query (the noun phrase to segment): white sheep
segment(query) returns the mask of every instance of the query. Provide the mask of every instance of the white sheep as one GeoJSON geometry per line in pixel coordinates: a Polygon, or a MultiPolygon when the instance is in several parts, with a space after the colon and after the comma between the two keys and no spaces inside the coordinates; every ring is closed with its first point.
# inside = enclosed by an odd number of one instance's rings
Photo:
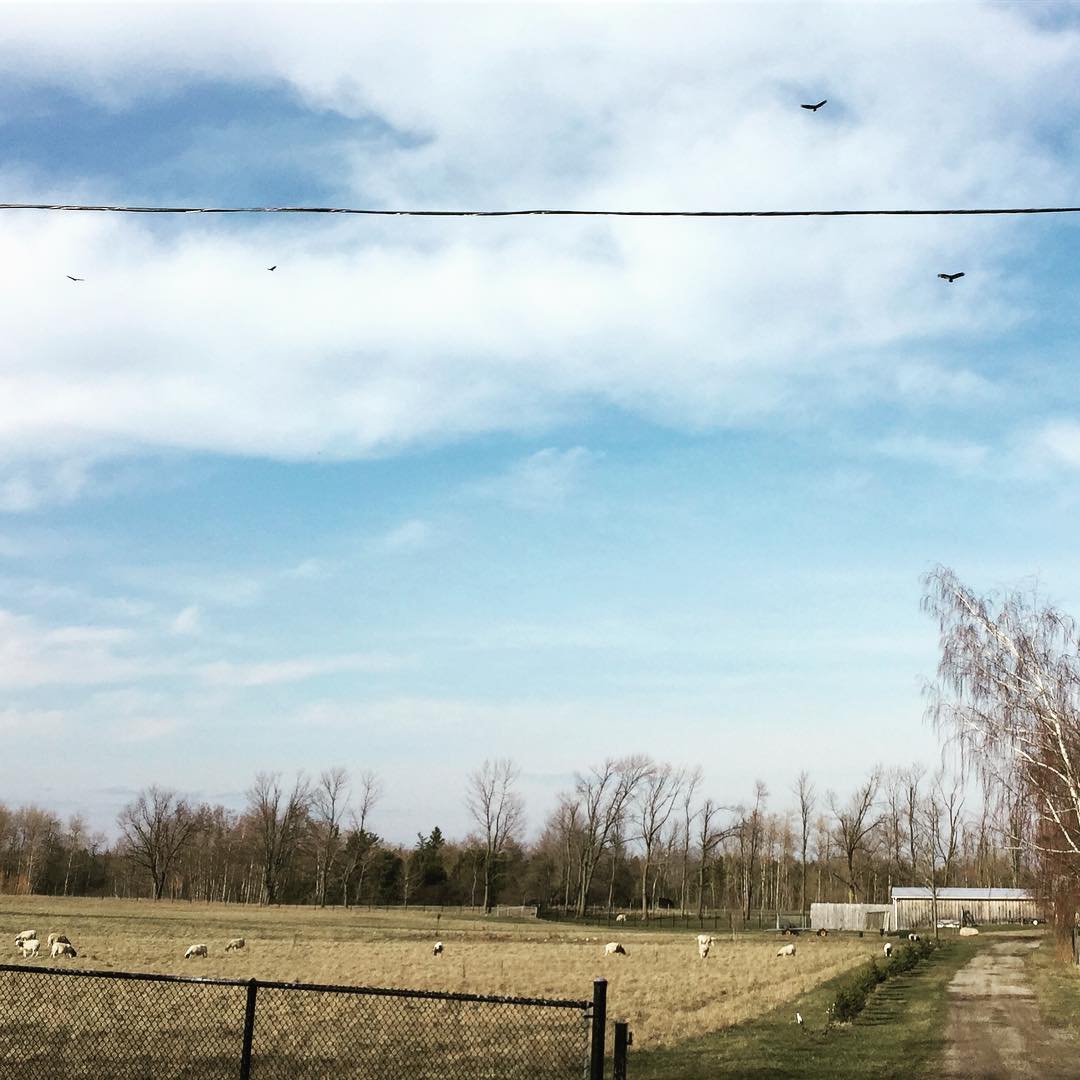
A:
{"type": "Polygon", "coordinates": [[[24,930],[15,937],[15,943],[16,947],[21,947],[22,942],[38,938],[38,934],[36,930],[24,930]]]}
{"type": "Polygon", "coordinates": [[[625,913],[621,913],[616,916],[615,921],[618,923],[624,923],[627,921],[627,917],[625,913]]]}
{"type": "Polygon", "coordinates": [[[437,941],[433,947],[433,956],[437,957],[441,956],[444,950],[444,946],[441,941],[437,941]]]}
{"type": "Polygon", "coordinates": [[[920,939],[919,935],[915,933],[909,933],[908,938],[909,942],[918,942],[920,939]]]}
{"type": "Polygon", "coordinates": [[[245,938],[236,938],[229,941],[225,947],[225,951],[236,951],[244,949],[246,945],[245,938]]]}
{"type": "Polygon", "coordinates": [[[38,954],[40,943],[36,937],[19,942],[19,947],[22,953],[23,958],[27,958],[36,957],[38,954]]]}
{"type": "Polygon", "coordinates": [[[700,959],[704,960],[708,958],[709,952],[714,940],[712,936],[702,934],[697,936],[697,942],[700,959]]]}
{"type": "Polygon", "coordinates": [[[69,939],[65,935],[53,932],[49,934],[47,940],[47,945],[50,951],[55,943],[59,942],[67,944],[71,944],[69,939]]]}
{"type": "Polygon", "coordinates": [[[886,942],[884,946],[884,954],[887,958],[891,956],[892,951],[893,947],[891,942],[886,942]]]}
{"type": "Polygon", "coordinates": [[[781,947],[776,954],[779,957],[796,956],[796,945],[792,942],[781,947]]]}
{"type": "Polygon", "coordinates": [[[189,947],[185,953],[185,960],[196,956],[207,957],[208,955],[208,947],[204,944],[196,944],[189,947]]]}
{"type": "Polygon", "coordinates": [[[70,943],[65,940],[58,940],[51,945],[51,955],[53,959],[64,957],[69,957],[73,958],[77,957],[77,953],[74,947],[70,943]]]}
{"type": "Polygon", "coordinates": [[[622,944],[618,942],[610,942],[605,945],[604,952],[604,956],[615,955],[620,955],[627,956],[628,954],[622,944]]]}

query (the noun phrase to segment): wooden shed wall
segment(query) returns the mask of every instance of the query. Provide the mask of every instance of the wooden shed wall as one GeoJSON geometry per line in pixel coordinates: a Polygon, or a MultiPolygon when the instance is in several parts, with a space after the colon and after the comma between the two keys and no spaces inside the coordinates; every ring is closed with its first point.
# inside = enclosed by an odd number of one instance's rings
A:
{"type": "Polygon", "coordinates": [[[829,903],[812,903],[811,908],[811,929],[816,929],[860,931],[870,930],[875,931],[883,928],[888,931],[895,929],[892,924],[893,911],[891,906],[878,905],[829,903]]]}
{"type": "MultiPolygon", "coordinates": [[[[937,916],[939,920],[961,920],[963,911],[967,909],[978,924],[1029,922],[1040,916],[1037,902],[1033,900],[939,899],[937,905],[937,916]]],[[[931,899],[898,898],[895,902],[897,927],[903,929],[933,926],[933,908],[931,899]]]]}

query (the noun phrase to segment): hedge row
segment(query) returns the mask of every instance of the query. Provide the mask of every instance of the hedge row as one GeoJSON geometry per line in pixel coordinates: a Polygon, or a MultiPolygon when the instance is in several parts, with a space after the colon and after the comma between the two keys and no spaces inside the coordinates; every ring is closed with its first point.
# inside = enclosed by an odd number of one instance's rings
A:
{"type": "Polygon", "coordinates": [[[859,969],[845,982],[840,985],[828,1014],[831,1022],[849,1022],[862,1011],[869,995],[878,984],[893,976],[909,971],[934,951],[935,943],[930,939],[905,944],[894,950],[890,958],[873,959],[864,967],[859,969]]]}

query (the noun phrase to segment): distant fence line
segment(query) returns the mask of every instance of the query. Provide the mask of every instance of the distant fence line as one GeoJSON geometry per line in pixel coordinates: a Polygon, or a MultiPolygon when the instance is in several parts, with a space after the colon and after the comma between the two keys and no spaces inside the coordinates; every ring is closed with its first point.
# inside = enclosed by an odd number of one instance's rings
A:
{"type": "MultiPolygon", "coordinates": [[[[363,1080],[604,1080],[607,980],[595,980],[592,1001],[493,996],[445,992],[79,970],[0,964],[0,1060],[3,1074],[34,1080],[175,1077],[209,1080],[317,1080],[328,1076],[363,1080]]],[[[614,1076],[627,1077],[625,1023],[616,1026],[614,1076]]]]}
{"type": "Polygon", "coordinates": [[[701,913],[689,910],[651,909],[646,916],[639,910],[589,908],[583,916],[572,908],[541,906],[537,912],[541,920],[576,923],[593,926],[609,926],[615,929],[622,925],[658,929],[690,929],[743,932],[753,930],[768,930],[809,927],[809,917],[800,912],[754,912],[748,919],[743,912],[729,909],[708,910],[701,913]]]}

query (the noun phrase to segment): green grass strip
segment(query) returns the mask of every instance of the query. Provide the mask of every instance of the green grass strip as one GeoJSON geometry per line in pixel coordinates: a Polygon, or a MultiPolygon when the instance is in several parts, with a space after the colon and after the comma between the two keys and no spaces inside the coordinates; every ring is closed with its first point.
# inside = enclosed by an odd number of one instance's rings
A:
{"type": "Polygon", "coordinates": [[[1057,941],[1052,930],[1043,935],[1039,946],[1025,959],[1025,970],[1035,991],[1041,1017],[1048,1026],[1070,1033],[1075,1037],[1080,1037],[1080,968],[1073,962],[1070,944],[1066,941],[1057,941]]]}
{"type": "Polygon", "coordinates": [[[951,940],[911,971],[891,977],[871,994],[860,1016],[849,1025],[829,1025],[829,1011],[840,989],[852,979],[850,971],[822,984],[813,991],[754,1020],[668,1048],[631,1053],[630,1074],[634,1080],[716,1080],[730,1076],[744,1080],[813,1080],[817,1078],[867,1080],[933,1078],[944,1044],[948,1018],[946,987],[956,971],[972,957],[981,944],[976,938],[951,940]],[[796,1010],[805,1020],[801,1028],[795,1021],[796,1010]]]}

